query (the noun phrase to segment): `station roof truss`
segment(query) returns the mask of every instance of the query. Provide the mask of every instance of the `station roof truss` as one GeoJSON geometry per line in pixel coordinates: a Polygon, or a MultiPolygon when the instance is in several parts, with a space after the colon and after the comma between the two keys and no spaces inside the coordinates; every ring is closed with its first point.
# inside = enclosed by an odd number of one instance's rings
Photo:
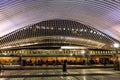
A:
{"type": "Polygon", "coordinates": [[[14,31],[1,37],[0,40],[0,49],[19,48],[32,48],[49,47],[53,47],[70,46],[81,46],[89,48],[106,49],[111,49],[111,45],[113,45],[115,43],[119,43],[119,41],[118,41],[112,37],[92,27],[93,26],[86,25],[82,23],[71,20],[58,19],[54,19],[52,20],[48,20],[44,21],[34,24],[28,25],[24,27],[14,31]]]}

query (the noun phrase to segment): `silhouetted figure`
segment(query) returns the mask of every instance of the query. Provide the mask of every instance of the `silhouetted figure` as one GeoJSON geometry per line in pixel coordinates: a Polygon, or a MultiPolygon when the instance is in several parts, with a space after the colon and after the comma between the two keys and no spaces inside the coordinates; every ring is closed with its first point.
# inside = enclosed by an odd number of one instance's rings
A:
{"type": "Polygon", "coordinates": [[[83,60],[83,65],[85,65],[85,60],[83,60]]]}
{"type": "Polygon", "coordinates": [[[57,61],[53,60],[53,65],[56,66],[56,62],[57,61]]]}
{"type": "Polygon", "coordinates": [[[2,71],[3,66],[1,62],[0,63],[0,71],[2,71]]]}
{"type": "Polygon", "coordinates": [[[18,62],[21,66],[22,64],[22,59],[23,58],[19,57],[18,62]]]}
{"type": "Polygon", "coordinates": [[[107,64],[106,59],[105,57],[103,61],[104,63],[103,62],[104,66],[106,66],[106,62],[107,64]]]}
{"type": "Polygon", "coordinates": [[[48,66],[49,62],[50,61],[46,60],[46,66],[48,66]]]}
{"type": "Polygon", "coordinates": [[[43,63],[43,60],[41,59],[40,64],[42,67],[43,63]]]}
{"type": "Polygon", "coordinates": [[[67,60],[64,60],[63,67],[63,72],[66,72],[67,70],[66,66],[67,64],[67,60]]]}
{"type": "Polygon", "coordinates": [[[26,61],[24,60],[22,60],[22,66],[26,66],[26,61]]]}
{"type": "Polygon", "coordinates": [[[59,65],[59,61],[57,59],[56,61],[56,65],[59,65]]]}

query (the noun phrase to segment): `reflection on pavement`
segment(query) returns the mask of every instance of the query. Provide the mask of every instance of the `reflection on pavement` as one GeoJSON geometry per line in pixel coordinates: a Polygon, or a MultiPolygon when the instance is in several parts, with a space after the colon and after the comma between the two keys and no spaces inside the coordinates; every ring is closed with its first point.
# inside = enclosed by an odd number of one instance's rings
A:
{"type": "Polygon", "coordinates": [[[120,71],[115,71],[112,69],[68,69],[67,72],[62,72],[62,70],[61,69],[57,69],[55,70],[7,70],[1,71],[0,76],[0,80],[120,80],[120,75],[119,77],[120,71]]]}

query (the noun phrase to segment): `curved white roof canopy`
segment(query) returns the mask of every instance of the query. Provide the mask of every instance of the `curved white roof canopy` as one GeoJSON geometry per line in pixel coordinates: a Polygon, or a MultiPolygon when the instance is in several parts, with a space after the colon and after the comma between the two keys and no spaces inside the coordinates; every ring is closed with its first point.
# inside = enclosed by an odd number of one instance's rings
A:
{"type": "Polygon", "coordinates": [[[120,5],[120,1],[110,0],[89,0],[1,0],[0,3],[0,36],[2,36],[10,32],[25,26],[27,25],[36,23],[41,21],[53,19],[68,19],[80,22],[81,23],[92,26],[101,31],[115,38],[116,39],[120,40],[120,5]]]}

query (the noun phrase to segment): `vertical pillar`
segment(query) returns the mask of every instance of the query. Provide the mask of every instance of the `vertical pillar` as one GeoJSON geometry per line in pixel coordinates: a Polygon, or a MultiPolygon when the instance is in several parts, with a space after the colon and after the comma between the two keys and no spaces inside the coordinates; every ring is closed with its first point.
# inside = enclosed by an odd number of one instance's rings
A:
{"type": "Polygon", "coordinates": [[[114,43],[113,45],[115,49],[115,70],[119,70],[119,66],[118,55],[118,50],[117,49],[119,48],[119,44],[118,43],[114,43]]]}
{"type": "Polygon", "coordinates": [[[119,66],[118,55],[118,51],[116,49],[116,70],[119,70],[119,66]]]}
{"type": "Polygon", "coordinates": [[[89,50],[86,50],[86,55],[85,53],[86,61],[86,65],[90,64],[89,63],[89,50]]]}
{"type": "Polygon", "coordinates": [[[89,56],[87,54],[86,59],[86,65],[89,65],[89,58],[88,60],[89,56]]]}
{"type": "Polygon", "coordinates": [[[115,52],[115,59],[114,68],[115,70],[119,70],[119,64],[118,57],[118,53],[116,49],[115,52]]]}

